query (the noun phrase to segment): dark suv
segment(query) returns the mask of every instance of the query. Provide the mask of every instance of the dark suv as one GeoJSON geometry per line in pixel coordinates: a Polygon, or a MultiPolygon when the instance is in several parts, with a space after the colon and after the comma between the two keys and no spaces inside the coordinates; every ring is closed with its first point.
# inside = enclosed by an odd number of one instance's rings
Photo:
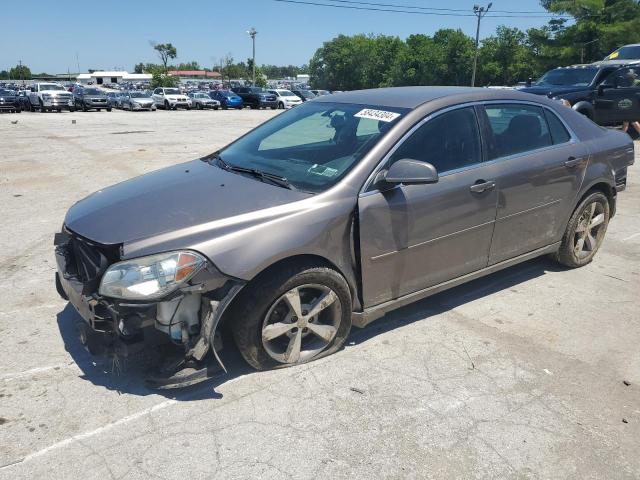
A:
{"type": "Polygon", "coordinates": [[[111,111],[112,107],[106,94],[97,88],[89,87],[76,87],[73,92],[74,105],[75,109],[81,109],[86,112],[90,109],[95,109],[99,111],[102,109],[106,109],[107,111],[111,111]]]}
{"type": "Polygon", "coordinates": [[[232,89],[232,91],[242,98],[244,104],[249,105],[252,109],[269,108],[276,109],[278,105],[276,96],[259,87],[237,87],[232,89]]]}
{"type": "Polygon", "coordinates": [[[544,74],[536,83],[520,90],[529,93],[548,96],[550,98],[561,101],[601,125],[613,125],[625,121],[634,121],[640,119],[640,63],[618,62],[605,61],[587,65],[578,65],[553,69],[544,74]]]}

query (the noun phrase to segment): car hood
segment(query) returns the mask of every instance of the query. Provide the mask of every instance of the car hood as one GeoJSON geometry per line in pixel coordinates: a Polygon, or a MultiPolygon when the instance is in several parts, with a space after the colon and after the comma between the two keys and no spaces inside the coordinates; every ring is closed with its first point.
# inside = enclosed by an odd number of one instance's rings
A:
{"type": "Polygon", "coordinates": [[[75,233],[101,244],[109,245],[133,242],[166,234],[172,235],[172,239],[191,234],[193,229],[206,228],[215,233],[212,223],[218,225],[228,233],[230,228],[245,228],[248,221],[254,221],[261,217],[260,212],[285,204],[308,198],[312,194],[290,190],[260,181],[256,179],[223,170],[199,159],[146,174],[98,191],[78,202],[70,208],[65,218],[65,225],[75,233]]]}
{"type": "MultiPolygon", "coordinates": [[[[108,99],[108,97],[104,95],[84,95],[84,99],[91,100],[104,100],[108,99]]],[[[116,99],[115,97],[114,100],[116,99]]]]}
{"type": "Polygon", "coordinates": [[[153,102],[153,99],[150,97],[141,97],[143,98],[138,97],[137,98],[133,98],[129,99],[133,102],[138,103],[149,103],[153,102]]]}
{"type": "Polygon", "coordinates": [[[171,100],[177,100],[186,99],[187,97],[186,95],[176,94],[165,94],[164,97],[171,100]]]}
{"type": "Polygon", "coordinates": [[[518,89],[519,91],[538,95],[545,95],[551,98],[552,97],[565,94],[583,91],[587,91],[591,88],[583,86],[533,86],[518,89]]]}

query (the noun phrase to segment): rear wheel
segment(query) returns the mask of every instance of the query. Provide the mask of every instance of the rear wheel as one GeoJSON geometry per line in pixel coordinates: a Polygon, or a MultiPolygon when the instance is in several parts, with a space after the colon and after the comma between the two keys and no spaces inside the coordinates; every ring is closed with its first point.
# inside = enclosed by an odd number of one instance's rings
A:
{"type": "Polygon", "coordinates": [[[165,110],[170,110],[170,106],[168,101],[166,101],[165,100],[164,105],[165,110]]]}
{"type": "Polygon", "coordinates": [[[569,221],[558,252],[555,257],[558,262],[568,267],[573,268],[583,266],[591,262],[604,239],[610,216],[610,207],[607,197],[601,192],[594,192],[587,196],[575,210],[569,221]]]}
{"type": "Polygon", "coordinates": [[[284,109],[285,107],[283,102],[279,102],[278,105],[278,109],[284,109]]]}
{"type": "Polygon", "coordinates": [[[107,108],[107,110],[106,108],[107,112],[111,112],[112,110],[112,108],[107,108]]]}
{"type": "Polygon", "coordinates": [[[289,268],[257,280],[255,284],[242,293],[231,312],[233,323],[233,335],[240,352],[249,364],[259,370],[283,367],[304,363],[320,358],[335,352],[344,344],[351,327],[351,298],[348,286],[342,276],[332,269],[321,267],[300,267],[289,268]]]}

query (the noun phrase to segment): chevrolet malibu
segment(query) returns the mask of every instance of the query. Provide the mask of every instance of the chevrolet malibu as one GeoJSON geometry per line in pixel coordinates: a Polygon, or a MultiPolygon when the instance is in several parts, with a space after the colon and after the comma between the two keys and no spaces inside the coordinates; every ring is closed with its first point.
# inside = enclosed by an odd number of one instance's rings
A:
{"type": "Polygon", "coordinates": [[[446,87],[408,87],[348,92],[321,97],[271,119],[224,148],[197,160],[160,170],[96,192],[72,206],[55,241],[58,292],[79,311],[81,340],[93,351],[125,355],[151,345],[166,344],[164,361],[147,379],[158,388],[188,385],[211,376],[216,360],[221,368],[219,328],[229,328],[242,355],[256,370],[290,366],[314,360],[340,350],[353,326],[363,327],[392,309],[538,256],[549,255],[568,268],[589,264],[602,244],[608,223],[615,213],[617,194],[626,187],[627,167],[633,163],[633,143],[627,135],[603,128],[557,102],[517,91],[446,87]]]}

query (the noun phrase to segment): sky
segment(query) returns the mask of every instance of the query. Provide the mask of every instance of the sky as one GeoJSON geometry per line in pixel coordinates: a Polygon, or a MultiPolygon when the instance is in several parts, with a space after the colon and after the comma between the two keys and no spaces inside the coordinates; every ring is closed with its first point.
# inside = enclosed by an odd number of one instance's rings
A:
{"type": "MultiPolygon", "coordinates": [[[[191,0],[187,2],[163,0],[110,0],[106,2],[71,2],[44,0],[31,0],[26,8],[20,2],[1,0],[4,4],[2,17],[16,21],[4,21],[0,30],[0,71],[15,66],[21,59],[33,72],[62,73],[83,71],[90,69],[112,69],[132,71],[137,62],[159,63],[150,42],[165,43],[170,42],[178,49],[176,63],[196,60],[203,67],[213,67],[229,52],[235,60],[245,60],[251,56],[251,40],[246,32],[252,25],[258,32],[256,39],[256,64],[299,65],[306,64],[322,43],[340,34],[367,33],[393,35],[403,38],[415,33],[432,34],[440,28],[460,28],[468,35],[475,36],[476,16],[416,15],[324,7],[267,0],[191,0]]],[[[499,25],[503,24],[524,29],[545,24],[549,18],[537,18],[531,14],[523,14],[516,18],[500,18],[489,15],[482,19],[481,38],[492,34],[499,25]]],[[[488,1],[470,0],[368,0],[377,3],[466,10],[470,15],[475,2],[485,6],[488,1]]],[[[538,0],[493,0],[492,10],[543,12],[538,0]]],[[[340,0],[302,0],[340,4],[340,0]]],[[[341,4],[357,6],[354,2],[341,4]]]]}

